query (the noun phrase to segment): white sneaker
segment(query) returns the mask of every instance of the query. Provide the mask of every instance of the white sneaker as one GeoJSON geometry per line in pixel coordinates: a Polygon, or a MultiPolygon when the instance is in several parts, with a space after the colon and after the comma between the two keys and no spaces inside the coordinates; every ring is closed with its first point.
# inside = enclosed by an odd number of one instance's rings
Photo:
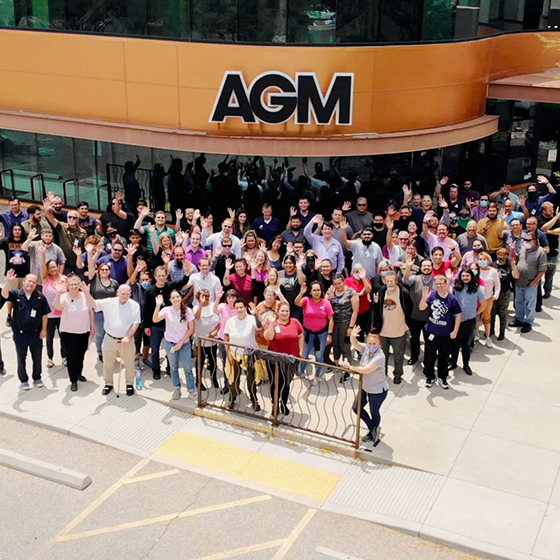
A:
{"type": "Polygon", "coordinates": [[[489,335],[486,339],[486,347],[489,348],[493,348],[493,343],[489,335]]]}
{"type": "Polygon", "coordinates": [[[179,400],[181,397],[181,390],[179,389],[175,389],[177,390],[174,390],[172,397],[173,400],[179,400]]]}

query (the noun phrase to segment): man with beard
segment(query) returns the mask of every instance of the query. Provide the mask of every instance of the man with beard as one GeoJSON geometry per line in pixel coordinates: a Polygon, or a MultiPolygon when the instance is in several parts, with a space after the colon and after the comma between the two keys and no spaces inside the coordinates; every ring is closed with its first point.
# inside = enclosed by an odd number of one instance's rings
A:
{"type": "Polygon", "coordinates": [[[498,213],[498,206],[495,202],[488,205],[487,216],[479,221],[477,227],[478,231],[486,240],[488,247],[488,253],[494,255],[498,249],[504,246],[504,241],[505,233],[509,228],[503,219],[499,218],[498,213]]]}
{"type": "Polygon", "coordinates": [[[353,230],[354,234],[359,234],[366,226],[371,226],[373,218],[372,213],[367,211],[368,202],[366,198],[361,197],[357,199],[356,206],[356,210],[350,212],[346,214],[346,217],[348,224],[353,230]]]}
{"type": "Polygon", "coordinates": [[[369,227],[364,228],[362,232],[361,239],[351,240],[347,240],[346,229],[347,226],[345,217],[341,220],[342,236],[342,245],[352,252],[354,265],[361,264],[365,269],[367,278],[370,280],[377,275],[377,268],[379,264],[383,259],[382,251],[379,245],[373,241],[373,228],[369,227]]]}
{"type": "Polygon", "coordinates": [[[305,237],[303,233],[302,226],[301,218],[295,213],[290,219],[289,228],[282,232],[281,237],[284,244],[292,243],[292,244],[298,241],[306,243],[305,237]]]}
{"type": "Polygon", "coordinates": [[[556,192],[552,185],[546,177],[540,174],[537,178],[538,185],[545,185],[548,191],[547,195],[539,196],[537,185],[529,185],[527,191],[527,198],[525,205],[528,212],[531,216],[537,216],[541,214],[542,204],[548,201],[552,201],[556,193],[556,192]]]}
{"type": "Polygon", "coordinates": [[[373,241],[381,248],[385,247],[386,241],[387,231],[385,225],[385,216],[383,212],[376,212],[373,217],[373,229],[372,227],[373,235],[373,241]]]}

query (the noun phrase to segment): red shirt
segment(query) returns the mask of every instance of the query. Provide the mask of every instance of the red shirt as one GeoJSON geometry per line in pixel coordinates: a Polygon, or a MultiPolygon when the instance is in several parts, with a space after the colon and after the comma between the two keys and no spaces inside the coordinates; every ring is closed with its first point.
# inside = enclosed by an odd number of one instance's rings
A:
{"type": "MultiPolygon", "coordinates": [[[[355,276],[351,276],[345,279],[345,285],[354,289],[358,293],[362,291],[364,287],[364,279],[356,280],[355,276]]],[[[364,293],[363,295],[359,296],[359,308],[358,313],[361,314],[370,310],[370,302],[368,299],[368,294],[364,293]]],[[[370,280],[366,278],[367,285],[371,285],[370,280]]]]}
{"type": "Polygon", "coordinates": [[[446,271],[452,267],[451,261],[447,260],[449,261],[442,261],[442,263],[439,268],[435,268],[435,265],[433,268],[432,276],[434,277],[438,275],[442,275],[445,276],[446,271]]]}
{"type": "Polygon", "coordinates": [[[230,280],[232,287],[236,292],[239,298],[243,299],[247,304],[251,302],[252,298],[252,281],[251,277],[247,274],[241,278],[235,273],[230,275],[230,280]]]}
{"type": "Polygon", "coordinates": [[[284,325],[277,323],[274,339],[269,344],[269,350],[275,352],[291,355],[296,357],[300,357],[300,354],[298,340],[303,331],[301,323],[297,319],[291,318],[288,324],[284,325]],[[278,328],[280,332],[277,332],[278,328]]]}

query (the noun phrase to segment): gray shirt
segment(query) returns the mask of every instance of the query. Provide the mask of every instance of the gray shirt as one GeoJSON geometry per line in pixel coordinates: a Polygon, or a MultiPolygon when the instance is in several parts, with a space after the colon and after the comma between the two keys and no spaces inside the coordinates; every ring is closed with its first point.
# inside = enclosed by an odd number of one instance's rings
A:
{"type": "Polygon", "coordinates": [[[517,264],[517,269],[519,272],[519,279],[516,279],[516,287],[521,288],[527,287],[536,277],[539,272],[546,271],[547,266],[546,264],[547,258],[546,254],[542,248],[538,247],[535,251],[527,251],[522,247],[517,264]]]}
{"type": "Polygon", "coordinates": [[[377,268],[379,264],[383,259],[383,255],[381,249],[377,243],[373,242],[368,246],[364,245],[362,239],[349,241],[350,249],[353,255],[353,264],[359,264],[363,265],[366,271],[366,276],[370,280],[377,275],[377,268]]]}
{"type": "Polygon", "coordinates": [[[361,231],[364,227],[372,225],[373,221],[373,217],[372,213],[366,211],[365,213],[359,214],[356,210],[346,214],[346,218],[350,227],[351,227],[354,233],[361,231]]]}
{"type": "MultiPolygon", "coordinates": [[[[29,247],[30,263],[30,273],[35,274],[39,280],[39,284],[42,284],[41,278],[41,268],[42,264],[41,259],[41,253],[36,249],[43,241],[32,241],[29,247]]],[[[58,245],[53,243],[47,247],[45,257],[47,263],[53,259],[59,265],[65,265],[66,259],[62,250],[58,245]]]]}
{"type": "Polygon", "coordinates": [[[430,313],[430,307],[428,306],[426,310],[422,311],[419,310],[419,304],[422,298],[422,290],[424,286],[428,286],[432,291],[433,287],[433,277],[430,277],[429,281],[425,283],[423,275],[419,274],[420,275],[410,276],[408,281],[404,281],[405,285],[409,286],[409,291],[413,304],[413,308],[411,314],[412,318],[419,321],[426,321],[430,313]]]}
{"type": "Polygon", "coordinates": [[[473,250],[473,241],[477,240],[481,241],[486,252],[488,248],[486,240],[482,235],[477,233],[474,237],[468,237],[466,232],[457,237],[456,241],[459,247],[459,250],[462,256],[467,252],[473,250]]]}

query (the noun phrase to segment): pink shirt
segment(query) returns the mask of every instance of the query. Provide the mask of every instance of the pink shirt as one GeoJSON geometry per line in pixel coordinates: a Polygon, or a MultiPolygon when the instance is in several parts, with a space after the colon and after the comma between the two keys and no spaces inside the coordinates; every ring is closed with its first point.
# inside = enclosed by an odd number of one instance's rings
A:
{"type": "Polygon", "coordinates": [[[328,317],[333,316],[333,310],[329,301],[325,298],[320,299],[319,302],[314,302],[311,297],[305,297],[301,300],[303,305],[304,325],[305,328],[314,332],[320,331],[326,327],[328,317]]]}
{"type": "Polygon", "coordinates": [[[62,308],[60,324],[60,331],[75,334],[82,334],[90,331],[90,310],[87,303],[85,294],[80,292],[76,298],[72,299],[69,293],[63,294],[60,299],[60,303],[62,308]]]}
{"type": "Polygon", "coordinates": [[[160,310],[160,314],[166,321],[165,325],[166,325],[164,336],[165,340],[173,344],[176,344],[182,340],[188,331],[190,322],[194,321],[194,316],[191,309],[187,307],[186,321],[181,321],[181,311],[175,311],[171,305],[160,310]]]}
{"type": "MultiPolygon", "coordinates": [[[[59,281],[55,284],[55,282],[51,276],[47,276],[43,281],[43,294],[47,300],[52,311],[48,315],[49,318],[57,318],[61,316],[61,312],[54,309],[54,301],[57,294],[57,290],[55,289],[55,285],[64,287],[66,286],[66,276],[60,274],[59,281]]],[[[79,332],[85,332],[84,330],[79,332]]]]}
{"type": "Polygon", "coordinates": [[[221,303],[218,307],[218,312],[220,320],[220,329],[218,333],[218,338],[225,340],[224,335],[225,327],[227,320],[231,317],[236,315],[235,310],[226,303],[221,303]]]}

